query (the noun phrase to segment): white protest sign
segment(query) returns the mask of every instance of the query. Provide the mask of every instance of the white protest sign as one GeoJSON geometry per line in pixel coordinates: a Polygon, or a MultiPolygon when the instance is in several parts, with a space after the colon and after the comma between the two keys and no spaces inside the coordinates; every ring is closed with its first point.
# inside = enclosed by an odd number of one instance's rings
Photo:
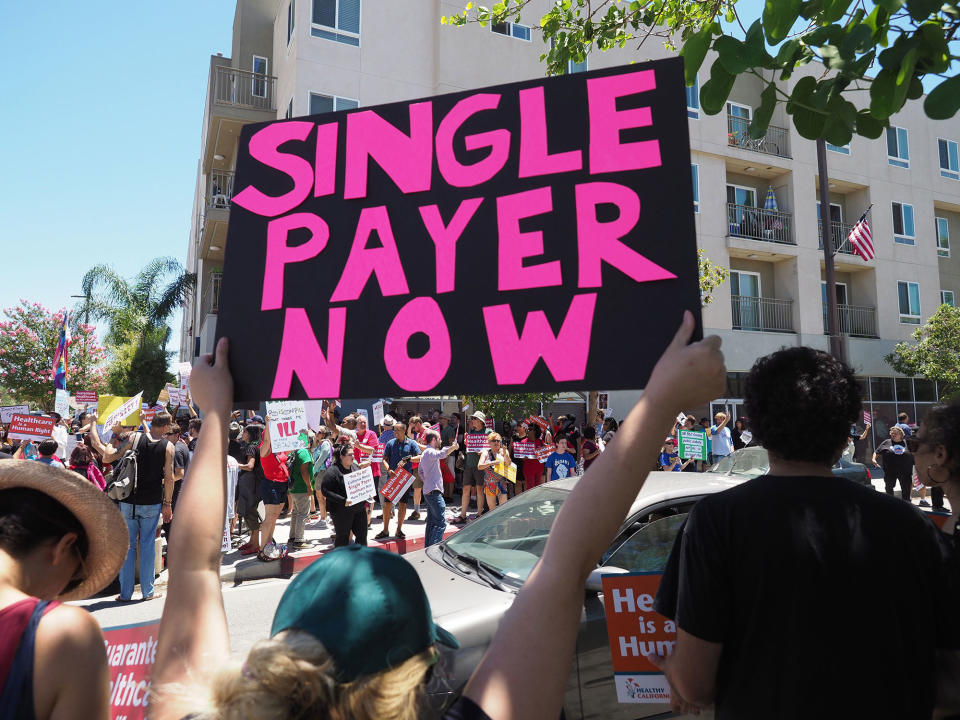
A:
{"type": "Polygon", "coordinates": [[[55,406],[54,411],[62,417],[70,417],[70,399],[68,391],[64,389],[56,389],[55,394],[55,406]]]}
{"type": "Polygon", "coordinates": [[[181,391],[179,388],[175,388],[171,386],[167,388],[168,393],[169,397],[169,404],[177,409],[182,403],[181,396],[181,391]]]}
{"type": "Polygon", "coordinates": [[[309,400],[303,402],[306,410],[308,427],[315,430],[325,426],[325,422],[323,412],[323,407],[324,401],[320,400],[309,400]]]}
{"type": "Polygon", "coordinates": [[[369,428],[369,419],[368,414],[366,409],[358,409],[356,412],[358,416],[362,416],[367,423],[367,424],[369,428]]]}
{"type": "Polygon", "coordinates": [[[14,415],[17,414],[28,415],[30,411],[29,405],[23,404],[22,405],[4,406],[0,408],[0,423],[5,424],[10,424],[14,415]]]}
{"type": "Polygon", "coordinates": [[[103,426],[107,429],[111,429],[115,423],[140,410],[142,402],[142,391],[125,402],[107,416],[102,422],[103,426]]]}
{"type": "Polygon", "coordinates": [[[378,426],[382,424],[384,417],[384,403],[382,400],[378,402],[373,404],[373,419],[374,425],[378,426]]]}
{"type": "Polygon", "coordinates": [[[305,442],[300,436],[300,432],[307,432],[307,418],[306,409],[303,401],[277,401],[266,403],[266,410],[269,416],[269,431],[273,452],[285,452],[305,448],[305,442]]]}
{"type": "Polygon", "coordinates": [[[369,466],[360,470],[344,475],[344,481],[346,492],[346,496],[351,505],[368,500],[376,496],[376,488],[373,476],[372,468],[369,466]]]}
{"type": "Polygon", "coordinates": [[[178,368],[179,374],[182,380],[189,378],[191,374],[192,369],[192,365],[188,362],[180,362],[178,368]]]}

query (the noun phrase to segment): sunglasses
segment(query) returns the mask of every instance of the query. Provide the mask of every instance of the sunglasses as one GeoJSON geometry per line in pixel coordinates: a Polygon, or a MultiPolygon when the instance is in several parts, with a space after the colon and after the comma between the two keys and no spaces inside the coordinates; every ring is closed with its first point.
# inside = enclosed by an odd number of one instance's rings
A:
{"type": "Polygon", "coordinates": [[[82,584],[88,575],[87,569],[85,565],[83,557],[76,545],[72,545],[73,549],[76,553],[79,561],[79,565],[73,576],[64,588],[61,594],[65,594],[73,591],[82,584]]]}

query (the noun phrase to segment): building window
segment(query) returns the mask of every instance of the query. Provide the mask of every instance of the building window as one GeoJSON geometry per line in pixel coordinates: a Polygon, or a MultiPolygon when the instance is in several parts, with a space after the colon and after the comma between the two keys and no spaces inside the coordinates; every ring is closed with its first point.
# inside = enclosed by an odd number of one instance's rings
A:
{"type": "Polygon", "coordinates": [[[287,40],[288,46],[292,38],[295,26],[295,0],[290,0],[288,7],[287,22],[287,40]]]}
{"type": "Polygon", "coordinates": [[[527,41],[531,41],[531,28],[528,26],[508,21],[498,23],[491,23],[491,30],[495,33],[508,36],[527,41]]]}
{"type": "Polygon", "coordinates": [[[285,113],[285,119],[289,119],[293,117],[293,98],[291,97],[285,113]]]}
{"type": "Polygon", "coordinates": [[[699,119],[700,115],[699,88],[699,79],[697,78],[693,84],[686,86],[687,112],[689,118],[695,119],[699,119]]]}
{"type": "Polygon", "coordinates": [[[336,41],[355,46],[360,46],[361,0],[313,0],[311,36],[336,41]]]}
{"type": "Polygon", "coordinates": [[[584,72],[588,70],[588,62],[585,56],[584,61],[580,62],[573,60],[568,61],[567,73],[570,74],[578,72],[584,72]]]}
{"type": "Polygon", "coordinates": [[[354,99],[315,93],[311,92],[309,98],[310,115],[346,110],[354,109],[358,107],[358,101],[354,99]]]}
{"type": "Polygon", "coordinates": [[[955,308],[955,303],[954,292],[950,290],[941,290],[941,304],[948,305],[955,308]]]}
{"type": "Polygon", "coordinates": [[[253,55],[252,68],[254,75],[251,81],[252,83],[252,93],[253,97],[266,98],[267,86],[266,77],[268,69],[268,60],[264,57],[253,55]]]}
{"type": "Polygon", "coordinates": [[[886,135],[888,154],[888,164],[898,167],[909,168],[909,162],[908,131],[904,128],[892,126],[886,129],[886,135]]]}
{"type": "Polygon", "coordinates": [[[752,107],[733,102],[727,102],[727,112],[729,116],[736,117],[749,121],[752,117],[752,107]]]}
{"type": "Polygon", "coordinates": [[[915,245],[915,239],[914,216],[912,205],[893,202],[892,207],[894,234],[894,239],[896,243],[908,245],[915,245]]]}
{"type": "Polygon", "coordinates": [[[939,163],[941,176],[949,179],[960,180],[960,162],[958,162],[958,143],[950,140],[938,139],[939,163]]]}
{"type": "Polygon", "coordinates": [[[699,212],[699,168],[698,164],[691,164],[692,172],[693,200],[694,212],[699,212]]]}
{"type": "Polygon", "coordinates": [[[841,146],[834,145],[826,141],[825,145],[827,150],[842,154],[849,155],[850,153],[850,148],[849,143],[845,145],[841,146]]]}
{"type": "Polygon", "coordinates": [[[947,219],[942,217],[935,217],[936,230],[937,248],[938,256],[945,257],[950,257],[949,223],[947,219]]]}
{"type": "Polygon", "coordinates": [[[903,282],[901,281],[897,283],[898,287],[898,291],[900,322],[906,324],[920,324],[920,319],[921,311],[920,307],[919,284],[912,282],[903,282]]]}

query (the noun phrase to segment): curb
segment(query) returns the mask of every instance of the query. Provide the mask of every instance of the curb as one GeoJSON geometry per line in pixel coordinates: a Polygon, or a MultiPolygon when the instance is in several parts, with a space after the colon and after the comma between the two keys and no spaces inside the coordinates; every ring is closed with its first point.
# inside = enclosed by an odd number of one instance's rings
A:
{"type": "MultiPolygon", "coordinates": [[[[275,562],[264,562],[253,557],[229,567],[222,568],[220,575],[221,582],[232,583],[271,578],[288,578],[299,572],[331,550],[331,546],[318,551],[313,551],[289,555],[275,562]]],[[[382,541],[369,540],[369,546],[393,552],[401,555],[423,549],[426,543],[423,536],[403,539],[390,539],[382,541]]],[[[444,540],[456,533],[458,529],[446,531],[443,536],[444,540]]]]}

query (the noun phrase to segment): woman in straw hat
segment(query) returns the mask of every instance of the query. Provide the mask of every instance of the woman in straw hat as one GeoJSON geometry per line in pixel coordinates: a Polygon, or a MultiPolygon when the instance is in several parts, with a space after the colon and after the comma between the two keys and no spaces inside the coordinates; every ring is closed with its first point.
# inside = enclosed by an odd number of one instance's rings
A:
{"type": "MultiPolygon", "coordinates": [[[[254,645],[242,665],[230,666],[229,640],[219,577],[220,539],[223,528],[226,431],[233,386],[227,365],[227,341],[221,338],[215,358],[200,359],[190,375],[194,398],[206,416],[178,510],[178,532],[170,539],[171,572],[152,679],[151,720],[252,718],[271,720],[302,718],[412,720],[423,713],[424,687],[440,645],[456,646],[456,639],[433,623],[430,607],[415,569],[400,556],[356,545],[333,550],[301,572],[287,587],[275,614],[270,638],[254,645]]],[[[657,454],[659,433],[670,426],[676,405],[695,406],[721,393],[727,379],[717,337],[687,345],[695,326],[691,313],[685,313],[683,324],[653,372],[644,395],[623,424],[619,439],[591,465],[591,481],[576,485],[560,511],[541,558],[505,616],[483,658],[447,719],[556,719],[560,713],[581,617],[586,579],[613,538],[646,477],[635,468],[650,466],[657,454]]]]}
{"type": "Polygon", "coordinates": [[[125,524],[119,511],[97,487],[73,472],[27,461],[14,460],[0,463],[0,718],[26,720],[68,717],[104,720],[109,717],[110,681],[103,636],[96,621],[86,610],[60,602],[93,596],[116,576],[127,554],[128,540],[125,524]]]}

